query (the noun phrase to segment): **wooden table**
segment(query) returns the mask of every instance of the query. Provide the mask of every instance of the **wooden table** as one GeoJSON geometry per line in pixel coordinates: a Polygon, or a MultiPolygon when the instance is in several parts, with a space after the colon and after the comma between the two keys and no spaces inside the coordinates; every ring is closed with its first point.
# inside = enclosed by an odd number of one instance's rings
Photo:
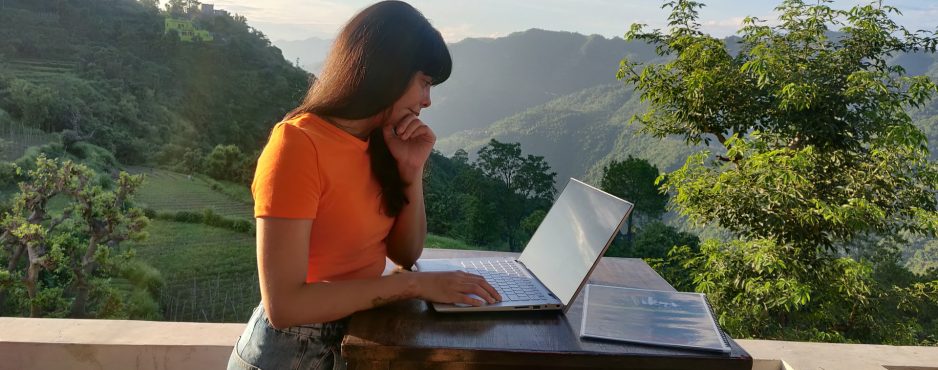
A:
{"type": "MultiPolygon", "coordinates": [[[[583,298],[581,293],[567,313],[536,311],[450,314],[436,312],[422,300],[403,301],[353,315],[341,351],[351,369],[602,369],[616,368],[639,369],[752,369],[752,357],[733,341],[731,354],[725,355],[696,351],[583,339],[579,337],[583,298]]],[[[603,258],[590,278],[593,283],[662,290],[675,290],[641,259],[603,258]]],[[[514,255],[510,253],[427,249],[422,258],[433,258],[514,255]]]]}

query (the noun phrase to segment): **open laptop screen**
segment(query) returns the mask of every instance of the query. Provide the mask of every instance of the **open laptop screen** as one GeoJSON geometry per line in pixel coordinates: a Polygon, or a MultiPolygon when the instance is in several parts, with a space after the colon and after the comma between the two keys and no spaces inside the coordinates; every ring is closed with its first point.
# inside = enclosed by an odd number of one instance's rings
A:
{"type": "Polygon", "coordinates": [[[627,215],[632,209],[632,204],[574,179],[570,180],[528,243],[519,259],[564,305],[569,305],[580,286],[607,245],[618,231],[627,215]]]}

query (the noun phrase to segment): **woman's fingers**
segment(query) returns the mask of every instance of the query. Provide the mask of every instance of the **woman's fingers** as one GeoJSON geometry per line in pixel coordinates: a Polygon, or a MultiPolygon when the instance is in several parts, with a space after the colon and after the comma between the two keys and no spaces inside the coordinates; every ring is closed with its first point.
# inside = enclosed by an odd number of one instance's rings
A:
{"type": "Polygon", "coordinates": [[[410,134],[410,138],[423,138],[423,140],[431,142],[435,142],[436,138],[429,126],[425,124],[421,124],[414,132],[410,134]]]}
{"type": "Polygon", "coordinates": [[[485,289],[480,286],[481,285],[476,285],[473,290],[473,294],[481,298],[490,304],[496,303],[497,301],[493,295],[485,289]]]}
{"type": "Polygon", "coordinates": [[[503,299],[502,298],[496,289],[485,280],[483,278],[483,280],[480,285],[480,287],[486,291],[495,301],[500,301],[503,299]]]}
{"type": "Polygon", "coordinates": [[[407,130],[416,122],[420,122],[416,115],[412,114],[407,114],[401,121],[394,125],[394,134],[400,139],[404,140],[404,135],[407,130]]]}
{"type": "Polygon", "coordinates": [[[402,131],[399,127],[398,133],[402,140],[407,140],[411,138],[417,130],[423,127],[427,127],[420,120],[415,117],[415,119],[408,121],[406,126],[402,131]]]}
{"type": "Polygon", "coordinates": [[[478,275],[472,274],[468,274],[473,281],[482,289],[486,292],[486,296],[480,295],[480,297],[490,297],[497,301],[501,301],[502,299],[496,289],[491,285],[487,281],[484,277],[478,275]]]}
{"type": "Polygon", "coordinates": [[[469,282],[465,283],[461,292],[474,294],[481,298],[489,303],[496,303],[501,300],[501,298],[493,287],[481,276],[469,274],[469,282]]]}
{"type": "Polygon", "coordinates": [[[416,131],[423,127],[427,127],[417,116],[411,115],[405,119],[400,122],[397,126],[397,136],[402,140],[408,140],[413,137],[416,131]]]}
{"type": "Polygon", "coordinates": [[[485,304],[483,301],[469,297],[468,295],[463,294],[459,294],[458,297],[454,303],[459,303],[466,304],[474,306],[481,306],[485,304]]]}

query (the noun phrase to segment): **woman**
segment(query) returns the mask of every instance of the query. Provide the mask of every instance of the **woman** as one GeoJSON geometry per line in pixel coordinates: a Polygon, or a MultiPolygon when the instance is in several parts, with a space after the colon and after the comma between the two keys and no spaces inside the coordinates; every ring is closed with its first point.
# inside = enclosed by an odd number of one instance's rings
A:
{"type": "Polygon", "coordinates": [[[339,34],[318,81],[314,83],[301,105],[275,126],[259,160],[252,187],[257,225],[257,258],[262,299],[230,356],[228,369],[345,368],[338,347],[345,328],[343,319],[355,312],[398,300],[416,298],[448,303],[486,304],[468,295],[473,294],[491,303],[501,300],[496,291],[480,276],[459,272],[433,273],[405,272],[382,277],[386,258],[407,269],[421,256],[426,229],[422,174],[436,137],[418,115],[431,104],[429,88],[448,79],[452,66],[449,52],[441,36],[417,10],[402,1],[386,1],[372,5],[353,17],[339,34]]]}

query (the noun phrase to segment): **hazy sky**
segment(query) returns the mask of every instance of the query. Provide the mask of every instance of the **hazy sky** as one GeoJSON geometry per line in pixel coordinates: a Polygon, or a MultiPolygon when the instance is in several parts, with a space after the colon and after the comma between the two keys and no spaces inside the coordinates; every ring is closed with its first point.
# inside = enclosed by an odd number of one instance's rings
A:
{"type": "MultiPolygon", "coordinates": [[[[421,11],[441,31],[448,42],[455,42],[467,37],[495,37],[532,28],[603,35],[607,37],[622,36],[632,23],[637,22],[660,28],[664,25],[667,13],[659,7],[662,1],[632,0],[411,0],[411,4],[421,11]]],[[[344,22],[357,12],[376,1],[348,0],[254,0],[248,1],[214,0],[215,7],[246,16],[250,24],[263,32],[272,40],[297,40],[311,37],[332,38],[344,22]]],[[[707,5],[700,12],[701,22],[705,30],[716,36],[727,36],[735,33],[742,19],[747,16],[756,16],[763,19],[775,19],[773,10],[782,0],[702,0],[707,5]]],[[[886,0],[886,4],[899,8],[904,15],[894,17],[899,23],[914,30],[921,29],[935,30],[938,23],[938,0],[886,0]]],[[[833,6],[845,8],[869,1],[847,0],[836,0],[833,6]]],[[[213,0],[202,0],[209,4],[213,0]]]]}

